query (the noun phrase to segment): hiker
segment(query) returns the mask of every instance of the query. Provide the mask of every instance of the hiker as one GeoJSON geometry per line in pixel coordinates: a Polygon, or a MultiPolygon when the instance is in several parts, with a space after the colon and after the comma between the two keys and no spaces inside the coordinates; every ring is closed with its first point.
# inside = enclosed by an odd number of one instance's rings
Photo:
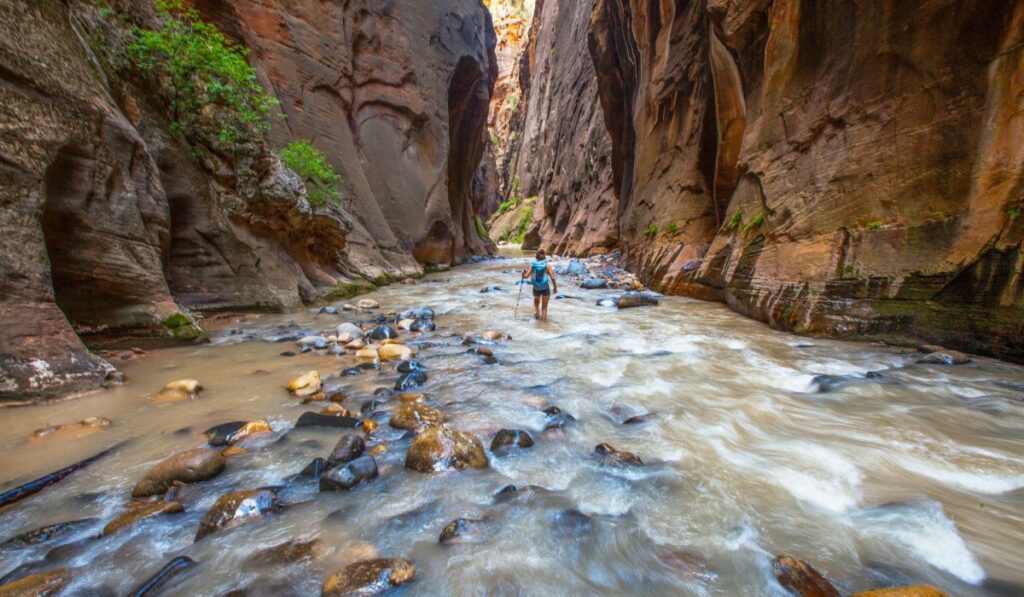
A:
{"type": "Polygon", "coordinates": [[[532,280],[535,312],[534,318],[543,322],[547,320],[548,304],[552,291],[557,294],[557,283],[552,269],[546,258],[545,251],[540,250],[536,253],[535,260],[530,264],[530,268],[523,272],[522,278],[532,280]]]}

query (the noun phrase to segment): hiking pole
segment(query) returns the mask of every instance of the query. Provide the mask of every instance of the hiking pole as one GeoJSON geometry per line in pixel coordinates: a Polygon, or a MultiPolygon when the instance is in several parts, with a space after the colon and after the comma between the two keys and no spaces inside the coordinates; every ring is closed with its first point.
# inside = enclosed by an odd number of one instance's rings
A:
{"type": "Polygon", "coordinates": [[[518,318],[517,317],[518,309],[520,302],[522,292],[522,288],[523,284],[522,283],[523,279],[520,275],[520,279],[518,284],[519,288],[514,315],[514,319],[518,318]]]}

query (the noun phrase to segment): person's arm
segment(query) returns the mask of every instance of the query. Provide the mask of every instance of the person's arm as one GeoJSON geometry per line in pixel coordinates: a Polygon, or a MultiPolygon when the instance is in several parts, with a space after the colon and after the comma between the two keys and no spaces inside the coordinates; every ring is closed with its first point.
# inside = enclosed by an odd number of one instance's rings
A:
{"type": "Polygon", "coordinates": [[[526,269],[522,274],[522,279],[526,279],[529,277],[530,273],[530,269],[526,269]]]}
{"type": "Polygon", "coordinates": [[[547,272],[551,280],[554,294],[558,294],[557,281],[551,265],[549,263],[547,267],[547,272]]]}

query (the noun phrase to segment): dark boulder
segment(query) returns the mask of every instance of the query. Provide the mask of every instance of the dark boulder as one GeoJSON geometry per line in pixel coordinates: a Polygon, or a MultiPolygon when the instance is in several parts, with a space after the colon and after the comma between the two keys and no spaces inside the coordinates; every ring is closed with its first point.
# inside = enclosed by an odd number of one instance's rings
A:
{"type": "Polygon", "coordinates": [[[630,291],[623,294],[619,297],[617,305],[619,309],[623,309],[647,306],[654,306],[659,304],[659,297],[653,293],[647,291],[641,292],[630,291]]]}
{"type": "Polygon", "coordinates": [[[619,450],[606,443],[602,443],[595,447],[595,452],[604,464],[615,465],[642,466],[643,462],[640,458],[631,452],[619,450]]]}
{"type": "Polygon", "coordinates": [[[356,428],[361,423],[358,419],[343,416],[327,415],[311,411],[307,411],[302,414],[296,422],[295,428],[310,427],[356,428]]]}
{"type": "Polygon", "coordinates": [[[388,325],[379,325],[369,332],[368,336],[374,340],[381,340],[397,338],[398,334],[396,330],[388,325]]]}
{"type": "Polygon", "coordinates": [[[417,369],[404,374],[394,385],[395,390],[400,392],[416,388],[426,383],[427,379],[427,375],[424,371],[417,369]]]}
{"type": "Polygon", "coordinates": [[[363,561],[348,565],[343,570],[332,575],[323,583],[321,597],[366,596],[383,594],[393,588],[410,583],[414,580],[416,571],[415,566],[407,560],[394,558],[363,561]]]}
{"type": "Polygon", "coordinates": [[[136,485],[132,492],[132,497],[139,498],[166,493],[172,486],[178,483],[193,483],[208,480],[220,474],[226,466],[226,461],[220,451],[206,448],[199,448],[172,455],[159,463],[149,470],[143,480],[136,485]]]}
{"type": "Polygon", "coordinates": [[[214,532],[261,517],[280,508],[276,495],[271,489],[253,489],[249,490],[235,491],[222,495],[206,513],[201,521],[196,537],[197,541],[214,532]]]}
{"type": "Polygon", "coordinates": [[[365,449],[365,441],[360,433],[352,432],[344,435],[338,442],[327,460],[329,467],[335,467],[343,463],[349,462],[355,459],[361,455],[365,449]]]}
{"type": "Polygon", "coordinates": [[[589,278],[579,285],[581,289],[591,290],[600,289],[604,289],[608,287],[607,281],[601,278],[589,278]]]}
{"type": "Polygon", "coordinates": [[[378,470],[376,462],[372,456],[361,456],[340,467],[332,469],[320,478],[320,491],[350,490],[361,482],[370,480],[378,476],[378,470]]]}
{"type": "Polygon", "coordinates": [[[316,457],[298,475],[299,477],[310,478],[318,480],[327,469],[329,468],[327,460],[321,457],[316,457]]]}
{"type": "Polygon", "coordinates": [[[436,329],[436,325],[432,319],[421,318],[414,320],[409,329],[414,332],[422,332],[433,331],[436,329]]]}
{"type": "Polygon", "coordinates": [[[486,468],[490,465],[479,438],[469,433],[445,428],[434,427],[426,430],[416,436],[409,448],[405,464],[406,468],[425,473],[440,471],[449,469],[486,468]]]}
{"type": "Polygon", "coordinates": [[[480,532],[485,526],[485,521],[476,519],[471,519],[460,517],[450,522],[441,532],[439,538],[439,543],[443,544],[464,543],[474,542],[480,538],[480,532]]]}
{"type": "Polygon", "coordinates": [[[603,297],[597,300],[596,303],[597,306],[608,307],[618,307],[619,297],[613,296],[608,297],[603,297]]]}

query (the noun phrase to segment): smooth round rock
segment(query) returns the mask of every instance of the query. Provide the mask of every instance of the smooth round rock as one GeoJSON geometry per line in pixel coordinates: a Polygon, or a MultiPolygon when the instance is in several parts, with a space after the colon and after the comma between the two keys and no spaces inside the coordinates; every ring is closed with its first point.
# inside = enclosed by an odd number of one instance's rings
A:
{"type": "Polygon", "coordinates": [[[659,298],[651,292],[641,292],[631,291],[623,294],[618,298],[617,305],[619,309],[624,309],[648,306],[655,306],[659,304],[659,298]]]}
{"type": "Polygon", "coordinates": [[[193,483],[208,480],[218,475],[224,470],[226,463],[224,456],[219,451],[206,448],[198,448],[172,455],[158,464],[148,471],[143,480],[136,485],[132,492],[132,497],[139,498],[166,493],[176,482],[185,483],[193,483]]]}
{"type": "Polygon", "coordinates": [[[383,361],[407,361],[412,360],[415,355],[412,349],[407,346],[399,344],[386,344],[378,350],[379,358],[383,361]]]}
{"type": "Polygon", "coordinates": [[[379,308],[379,303],[372,299],[360,299],[357,303],[357,307],[361,309],[375,309],[379,308]]]}
{"type": "Polygon", "coordinates": [[[388,325],[379,325],[372,330],[368,335],[372,340],[381,340],[398,337],[398,332],[388,325]]]}
{"type": "Polygon", "coordinates": [[[428,428],[416,436],[409,448],[405,464],[406,468],[419,472],[427,473],[452,469],[487,468],[489,463],[481,441],[470,433],[444,428],[428,428]]]}
{"type": "Polygon", "coordinates": [[[275,493],[268,489],[252,489],[232,492],[222,495],[206,513],[201,521],[195,540],[197,541],[210,534],[231,526],[260,517],[276,509],[278,505],[275,493]]]}
{"type": "Polygon", "coordinates": [[[312,395],[320,390],[322,383],[318,371],[312,370],[292,380],[288,383],[287,388],[291,393],[300,398],[312,395]]]}
{"type": "Polygon", "coordinates": [[[390,426],[400,429],[417,429],[428,427],[440,426],[444,421],[445,417],[441,411],[420,402],[414,401],[403,401],[390,420],[390,426]]]}
{"type": "Polygon", "coordinates": [[[105,536],[112,534],[141,520],[163,514],[178,513],[185,511],[182,503],[176,500],[162,500],[162,501],[138,504],[135,504],[126,511],[111,521],[103,528],[102,535],[105,536]]]}
{"type": "Polygon", "coordinates": [[[439,537],[439,544],[465,543],[474,533],[474,532],[484,525],[484,521],[477,519],[469,519],[461,517],[452,521],[444,527],[439,537]]]}

